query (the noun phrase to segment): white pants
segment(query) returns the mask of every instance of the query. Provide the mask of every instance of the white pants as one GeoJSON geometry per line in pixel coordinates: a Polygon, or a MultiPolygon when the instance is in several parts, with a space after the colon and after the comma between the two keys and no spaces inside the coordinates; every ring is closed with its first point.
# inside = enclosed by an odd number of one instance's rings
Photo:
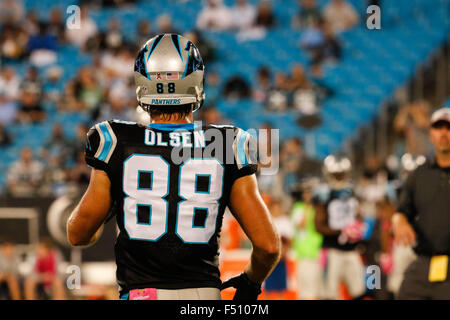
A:
{"type": "Polygon", "coordinates": [[[333,249],[329,249],[327,255],[328,263],[328,267],[326,283],[327,289],[327,295],[329,299],[338,299],[338,294],[339,284],[341,281],[345,283],[352,297],[356,297],[362,295],[365,291],[365,278],[364,267],[362,263],[360,255],[357,251],[345,251],[333,249]]]}
{"type": "Polygon", "coordinates": [[[315,300],[323,298],[323,271],[319,263],[318,259],[300,259],[297,264],[298,288],[298,294],[297,296],[299,300],[315,300]]]}
{"type": "Polygon", "coordinates": [[[412,248],[408,246],[394,245],[392,254],[393,264],[393,268],[387,279],[387,286],[390,291],[396,296],[403,280],[404,273],[407,267],[415,260],[416,256],[412,248]]]}

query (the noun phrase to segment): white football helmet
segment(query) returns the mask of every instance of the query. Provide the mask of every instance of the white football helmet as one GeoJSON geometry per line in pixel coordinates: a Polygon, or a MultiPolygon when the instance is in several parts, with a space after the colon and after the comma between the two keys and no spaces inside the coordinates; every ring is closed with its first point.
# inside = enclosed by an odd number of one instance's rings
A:
{"type": "Polygon", "coordinates": [[[348,187],[350,183],[351,174],[352,166],[350,159],[346,157],[330,155],[325,158],[323,168],[323,172],[324,176],[333,188],[342,189],[348,187]]]}
{"type": "Polygon", "coordinates": [[[204,88],[204,65],[198,49],[191,41],[177,34],[160,34],[147,41],[140,50],[136,59],[134,69],[137,99],[140,105],[144,110],[148,111],[151,106],[167,106],[167,107],[192,104],[194,111],[200,108],[203,103],[205,97],[204,88]]]}

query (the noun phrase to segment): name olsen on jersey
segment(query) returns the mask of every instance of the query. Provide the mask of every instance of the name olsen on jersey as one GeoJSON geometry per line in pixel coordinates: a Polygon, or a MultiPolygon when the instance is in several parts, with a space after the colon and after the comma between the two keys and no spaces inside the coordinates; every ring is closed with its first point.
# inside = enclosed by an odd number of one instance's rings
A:
{"type": "Polygon", "coordinates": [[[145,134],[145,144],[149,146],[168,146],[176,148],[178,147],[187,148],[193,147],[196,148],[205,148],[206,145],[204,131],[202,130],[192,131],[194,132],[186,131],[173,131],[169,133],[169,141],[164,141],[162,132],[155,132],[150,129],[146,129],[145,134]]]}

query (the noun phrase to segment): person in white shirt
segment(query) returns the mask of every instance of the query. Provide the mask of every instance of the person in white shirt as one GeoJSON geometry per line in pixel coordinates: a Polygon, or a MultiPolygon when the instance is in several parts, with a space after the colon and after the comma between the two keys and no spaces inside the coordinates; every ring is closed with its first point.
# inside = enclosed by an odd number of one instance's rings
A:
{"type": "Polygon", "coordinates": [[[76,45],[81,48],[83,48],[88,39],[97,34],[98,30],[95,21],[88,16],[88,12],[86,8],[81,8],[80,15],[80,23],[79,28],[66,28],[66,37],[68,41],[76,45]]]}
{"type": "Polygon", "coordinates": [[[231,9],[233,27],[237,29],[242,30],[250,29],[253,25],[255,20],[256,14],[256,9],[250,4],[245,0],[237,0],[235,4],[231,9]]]}
{"type": "Polygon", "coordinates": [[[197,18],[196,27],[201,30],[209,30],[218,31],[230,29],[232,26],[232,16],[230,10],[227,6],[223,5],[222,0],[207,0],[205,7],[201,10],[197,18]]]}
{"type": "Polygon", "coordinates": [[[19,95],[20,83],[20,79],[16,74],[13,68],[9,67],[4,67],[0,75],[0,91],[4,92],[4,97],[8,99],[9,100],[15,100],[17,99],[19,95]]]}
{"type": "Polygon", "coordinates": [[[25,147],[21,151],[20,159],[13,163],[9,169],[7,178],[8,190],[12,195],[21,197],[30,197],[35,195],[37,188],[42,181],[43,175],[43,165],[38,161],[34,160],[32,152],[30,148],[25,147]]]}
{"type": "Polygon", "coordinates": [[[331,0],[325,7],[323,13],[326,22],[330,24],[332,29],[334,33],[338,33],[352,28],[359,22],[359,17],[356,11],[353,6],[344,0],[331,0]]]}

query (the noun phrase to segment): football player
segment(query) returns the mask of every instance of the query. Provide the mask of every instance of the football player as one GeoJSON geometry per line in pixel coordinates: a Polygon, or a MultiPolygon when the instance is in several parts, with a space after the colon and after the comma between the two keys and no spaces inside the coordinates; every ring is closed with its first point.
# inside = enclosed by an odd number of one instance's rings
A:
{"type": "Polygon", "coordinates": [[[339,284],[341,281],[345,283],[352,298],[361,298],[365,292],[364,269],[360,255],[356,249],[357,244],[363,235],[364,229],[364,224],[360,221],[359,210],[359,203],[354,194],[350,178],[351,170],[351,163],[349,158],[331,155],[325,158],[323,169],[325,178],[328,184],[328,190],[315,198],[315,222],[316,230],[323,235],[323,248],[327,249],[327,268],[326,285],[329,299],[338,299],[338,294],[339,284]]]}
{"type": "Polygon", "coordinates": [[[140,49],[134,66],[137,98],[139,105],[150,114],[151,122],[148,126],[115,120],[98,123],[89,131],[86,146],[86,162],[93,168],[88,189],[69,219],[67,226],[69,242],[74,245],[85,245],[97,240],[97,232],[110,212],[115,216],[120,231],[115,246],[117,269],[116,273],[121,299],[220,299],[220,289],[232,286],[237,288],[234,299],[257,300],[261,285],[278,261],[280,249],[279,238],[271,222],[269,213],[259,194],[255,173],[257,169],[252,138],[247,132],[232,126],[203,126],[193,122],[193,112],[201,107],[204,99],[204,65],[198,49],[192,42],[176,34],[161,34],[151,39],[140,49]],[[253,244],[251,258],[244,272],[222,284],[218,266],[218,242],[224,210],[228,206],[253,244]]]}

